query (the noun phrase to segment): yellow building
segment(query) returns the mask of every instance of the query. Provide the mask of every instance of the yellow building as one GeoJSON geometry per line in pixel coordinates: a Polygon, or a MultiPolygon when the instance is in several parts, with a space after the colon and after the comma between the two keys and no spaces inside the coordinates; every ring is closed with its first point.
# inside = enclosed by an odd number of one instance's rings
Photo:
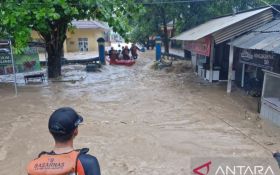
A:
{"type": "MultiPolygon", "coordinates": [[[[64,52],[81,52],[94,51],[98,51],[98,47],[97,40],[100,37],[106,37],[104,38],[108,37],[104,35],[110,31],[110,28],[104,24],[100,22],[96,21],[89,21],[83,20],[81,21],[73,21],[72,24],[75,28],[72,30],[67,32],[67,38],[64,44],[64,52]]],[[[33,40],[41,40],[41,38],[36,31],[32,31],[32,35],[31,36],[33,40]]]]}

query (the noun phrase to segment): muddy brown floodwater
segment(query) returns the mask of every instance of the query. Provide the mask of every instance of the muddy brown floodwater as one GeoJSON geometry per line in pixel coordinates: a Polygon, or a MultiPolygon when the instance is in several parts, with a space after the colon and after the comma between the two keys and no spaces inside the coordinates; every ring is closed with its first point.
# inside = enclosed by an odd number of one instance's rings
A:
{"type": "Polygon", "coordinates": [[[271,151],[280,149],[280,129],[259,119],[256,110],[256,99],[248,96],[236,88],[231,95],[226,95],[225,84],[221,83],[211,85],[196,77],[185,62],[175,63],[174,67],[163,70],[151,70],[154,56],[152,52],[141,53],[136,65],[131,67],[113,66],[108,65],[102,68],[102,72],[92,73],[86,73],[83,66],[76,65],[64,67],[65,76],[72,77],[82,77],[80,81],[62,82],[50,82],[42,85],[38,84],[23,85],[19,87],[19,96],[14,98],[12,85],[0,84],[0,174],[20,175],[25,174],[25,167],[28,161],[35,157],[41,150],[52,150],[53,142],[47,130],[48,117],[57,107],[68,106],[74,107],[85,119],[84,125],[79,128],[79,135],[76,139],[75,148],[90,147],[90,153],[96,156],[100,162],[101,170],[103,175],[124,175],[128,174],[137,175],[190,175],[190,158],[207,156],[216,157],[222,156],[229,157],[271,157],[271,151]]]}

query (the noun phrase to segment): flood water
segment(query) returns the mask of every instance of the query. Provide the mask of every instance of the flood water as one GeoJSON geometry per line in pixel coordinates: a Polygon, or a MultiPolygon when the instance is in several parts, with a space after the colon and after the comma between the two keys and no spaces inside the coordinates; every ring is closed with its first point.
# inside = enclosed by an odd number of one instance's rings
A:
{"type": "Polygon", "coordinates": [[[75,141],[75,148],[85,147],[90,148],[90,153],[96,156],[100,162],[102,174],[107,175],[124,175],[128,174],[137,175],[183,175],[190,174],[190,161],[192,157],[202,157],[206,155],[214,157],[224,156],[229,157],[271,157],[271,152],[280,148],[280,129],[258,118],[256,99],[248,96],[240,90],[235,89],[231,95],[226,95],[226,86],[222,83],[210,84],[196,77],[187,62],[182,61],[167,69],[161,70],[152,69],[154,57],[154,52],[147,52],[141,54],[135,65],[131,67],[105,65],[100,72],[86,73],[83,65],[70,65],[63,68],[64,81],[60,82],[55,81],[41,84],[35,83],[24,85],[19,75],[20,84],[18,97],[14,97],[12,84],[0,84],[0,174],[9,174],[18,175],[25,174],[25,168],[28,161],[34,158],[43,150],[48,151],[52,149],[53,141],[48,132],[47,124],[50,114],[59,107],[70,106],[76,109],[84,118],[84,124],[80,126],[78,136],[75,141]]]}

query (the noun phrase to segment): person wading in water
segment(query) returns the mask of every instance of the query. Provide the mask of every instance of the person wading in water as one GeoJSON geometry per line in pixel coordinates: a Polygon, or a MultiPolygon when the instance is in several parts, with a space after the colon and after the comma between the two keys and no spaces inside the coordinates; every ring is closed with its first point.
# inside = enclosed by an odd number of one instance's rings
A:
{"type": "Polygon", "coordinates": [[[134,44],[133,43],[130,49],[131,53],[133,59],[137,59],[138,57],[137,50],[141,50],[134,44]]]}

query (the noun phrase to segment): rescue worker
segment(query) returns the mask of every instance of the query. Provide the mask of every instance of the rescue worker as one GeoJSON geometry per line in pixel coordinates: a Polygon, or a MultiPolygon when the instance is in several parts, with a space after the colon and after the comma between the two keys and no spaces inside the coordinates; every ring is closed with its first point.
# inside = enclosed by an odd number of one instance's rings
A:
{"type": "Polygon", "coordinates": [[[118,59],[118,54],[116,50],[114,50],[113,46],[109,52],[109,54],[110,60],[114,60],[118,59]]]}
{"type": "Polygon", "coordinates": [[[129,54],[129,50],[128,46],[125,46],[123,50],[122,51],[123,59],[125,60],[129,60],[130,58],[129,54]]]}
{"type": "Polygon", "coordinates": [[[114,47],[111,47],[110,51],[109,49],[109,54],[108,54],[110,58],[114,50],[114,47]]]}
{"type": "Polygon", "coordinates": [[[49,152],[43,152],[39,154],[38,158],[35,159],[28,164],[27,169],[28,175],[100,175],[100,169],[98,160],[93,156],[86,153],[90,150],[86,148],[75,150],[73,144],[74,139],[78,134],[78,125],[83,122],[83,118],[73,109],[69,107],[60,108],[53,112],[49,119],[48,127],[50,132],[53,137],[55,142],[54,149],[49,152]]]}
{"type": "Polygon", "coordinates": [[[137,50],[141,50],[134,44],[133,43],[130,49],[131,53],[133,59],[137,59],[138,57],[137,50]]]}

